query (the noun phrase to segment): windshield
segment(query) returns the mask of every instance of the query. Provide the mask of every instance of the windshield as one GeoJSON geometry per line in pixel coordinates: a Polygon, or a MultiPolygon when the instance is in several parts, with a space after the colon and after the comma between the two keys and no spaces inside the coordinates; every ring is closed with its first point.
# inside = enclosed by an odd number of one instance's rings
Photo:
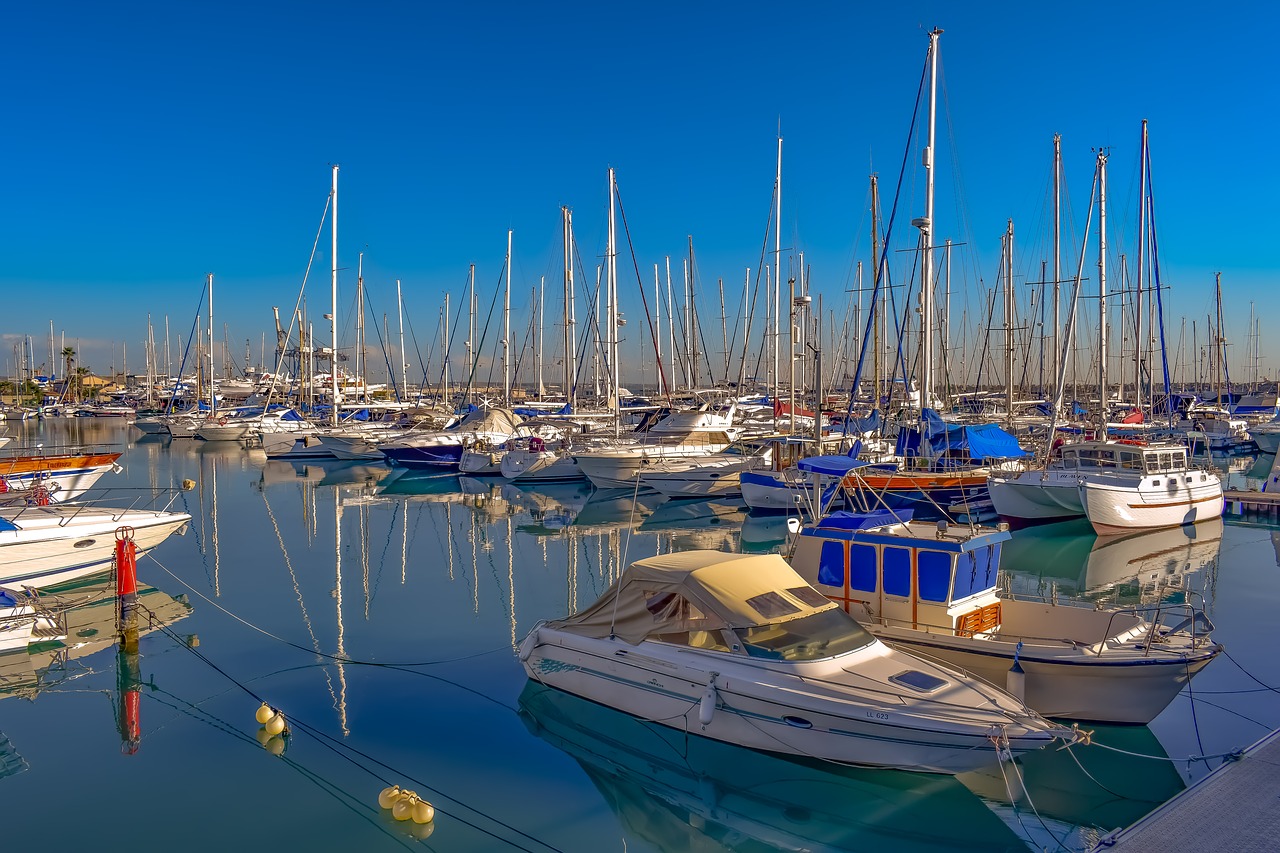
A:
{"type": "Polygon", "coordinates": [[[875,640],[859,623],[839,608],[833,608],[785,622],[733,630],[750,656],[790,661],[816,660],[846,653],[869,645],[875,640]]]}

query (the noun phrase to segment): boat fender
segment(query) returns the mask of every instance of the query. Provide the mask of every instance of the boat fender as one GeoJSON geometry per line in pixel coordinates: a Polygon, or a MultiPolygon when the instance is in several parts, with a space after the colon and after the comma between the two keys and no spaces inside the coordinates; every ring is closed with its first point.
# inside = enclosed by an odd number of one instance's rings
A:
{"type": "Polygon", "coordinates": [[[538,645],[539,635],[539,629],[535,627],[526,638],[521,645],[519,649],[519,659],[522,664],[527,661],[534,647],[538,645]]]}
{"type": "Polygon", "coordinates": [[[1023,641],[1019,641],[1016,647],[1013,663],[1006,677],[1006,691],[1022,702],[1025,702],[1025,673],[1019,659],[1023,641]]]}
{"type": "Polygon", "coordinates": [[[699,713],[699,721],[703,727],[707,726],[712,720],[716,706],[717,698],[717,694],[715,682],[718,673],[711,673],[702,698],[700,702],[699,713]]]}

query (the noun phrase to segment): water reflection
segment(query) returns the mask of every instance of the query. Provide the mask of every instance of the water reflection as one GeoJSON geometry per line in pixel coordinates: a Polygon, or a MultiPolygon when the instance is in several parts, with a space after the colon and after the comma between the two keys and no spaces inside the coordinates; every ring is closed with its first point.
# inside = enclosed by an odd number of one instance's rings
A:
{"type": "Polygon", "coordinates": [[[1011,591],[1043,595],[1059,593],[1117,605],[1150,604],[1186,596],[1195,587],[1202,591],[1210,589],[1216,579],[1216,568],[1224,531],[1224,521],[1216,519],[1193,525],[1121,536],[1094,537],[1087,522],[1076,520],[1015,531],[1011,540],[1004,545],[1003,565],[1011,591]]]}
{"type": "Polygon", "coordinates": [[[617,815],[627,843],[662,851],[871,850],[994,850],[1023,847],[1021,840],[974,793],[952,777],[891,771],[872,771],[770,755],[679,732],[529,681],[519,697],[520,714],[530,731],[575,759],[617,815]]]}

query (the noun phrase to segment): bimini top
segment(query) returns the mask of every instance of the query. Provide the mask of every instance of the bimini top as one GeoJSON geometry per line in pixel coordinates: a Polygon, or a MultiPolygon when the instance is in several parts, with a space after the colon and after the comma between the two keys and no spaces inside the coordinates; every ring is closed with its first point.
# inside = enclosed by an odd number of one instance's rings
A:
{"type": "Polygon", "coordinates": [[[743,555],[704,550],[696,550],[657,556],[634,562],[594,605],[564,619],[548,623],[549,627],[584,636],[596,638],[617,637],[634,645],[652,635],[692,631],[711,631],[776,624],[811,615],[837,606],[808,584],[778,555],[743,555]]]}

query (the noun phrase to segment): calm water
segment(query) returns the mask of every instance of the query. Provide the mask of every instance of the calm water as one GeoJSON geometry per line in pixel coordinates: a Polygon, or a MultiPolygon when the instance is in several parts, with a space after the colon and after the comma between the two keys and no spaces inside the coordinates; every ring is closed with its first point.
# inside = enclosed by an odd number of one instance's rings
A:
{"type": "Polygon", "coordinates": [[[786,536],[782,519],[750,517],[735,503],[668,504],[656,497],[610,496],[573,484],[526,491],[466,478],[402,476],[380,465],[270,462],[233,444],[141,441],[123,425],[83,420],[24,427],[33,440],[127,444],[122,471],[102,483],[136,490],[196,481],[174,504],[193,514],[191,528],[138,562],[146,608],[175,621],[144,636],[135,670],[112,646],[112,607],[85,608],[74,615],[77,648],[0,662],[0,795],[6,811],[5,849],[63,849],[428,849],[444,851],[988,850],[1087,849],[1099,832],[1127,824],[1220,762],[1185,760],[1247,746],[1280,723],[1280,697],[1257,684],[1280,685],[1280,667],[1269,631],[1280,603],[1280,532],[1231,522],[1101,544],[1080,524],[1043,528],[1010,542],[1004,562],[1014,588],[1088,595],[1110,603],[1203,593],[1230,657],[1217,660],[1150,727],[1097,729],[1095,741],[1157,760],[1091,747],[1036,753],[1020,766],[1028,796],[1008,765],[958,779],[832,767],[757,754],[683,735],[528,685],[513,649],[534,624],[594,601],[626,561],[674,549],[777,550],[786,536]],[[430,835],[396,823],[376,806],[377,793],[392,782],[415,789],[439,809],[430,835]],[[294,731],[280,757],[259,744],[255,695],[286,711],[294,731]],[[139,738],[131,746],[120,733],[121,687],[132,670],[142,682],[139,738]]]}

